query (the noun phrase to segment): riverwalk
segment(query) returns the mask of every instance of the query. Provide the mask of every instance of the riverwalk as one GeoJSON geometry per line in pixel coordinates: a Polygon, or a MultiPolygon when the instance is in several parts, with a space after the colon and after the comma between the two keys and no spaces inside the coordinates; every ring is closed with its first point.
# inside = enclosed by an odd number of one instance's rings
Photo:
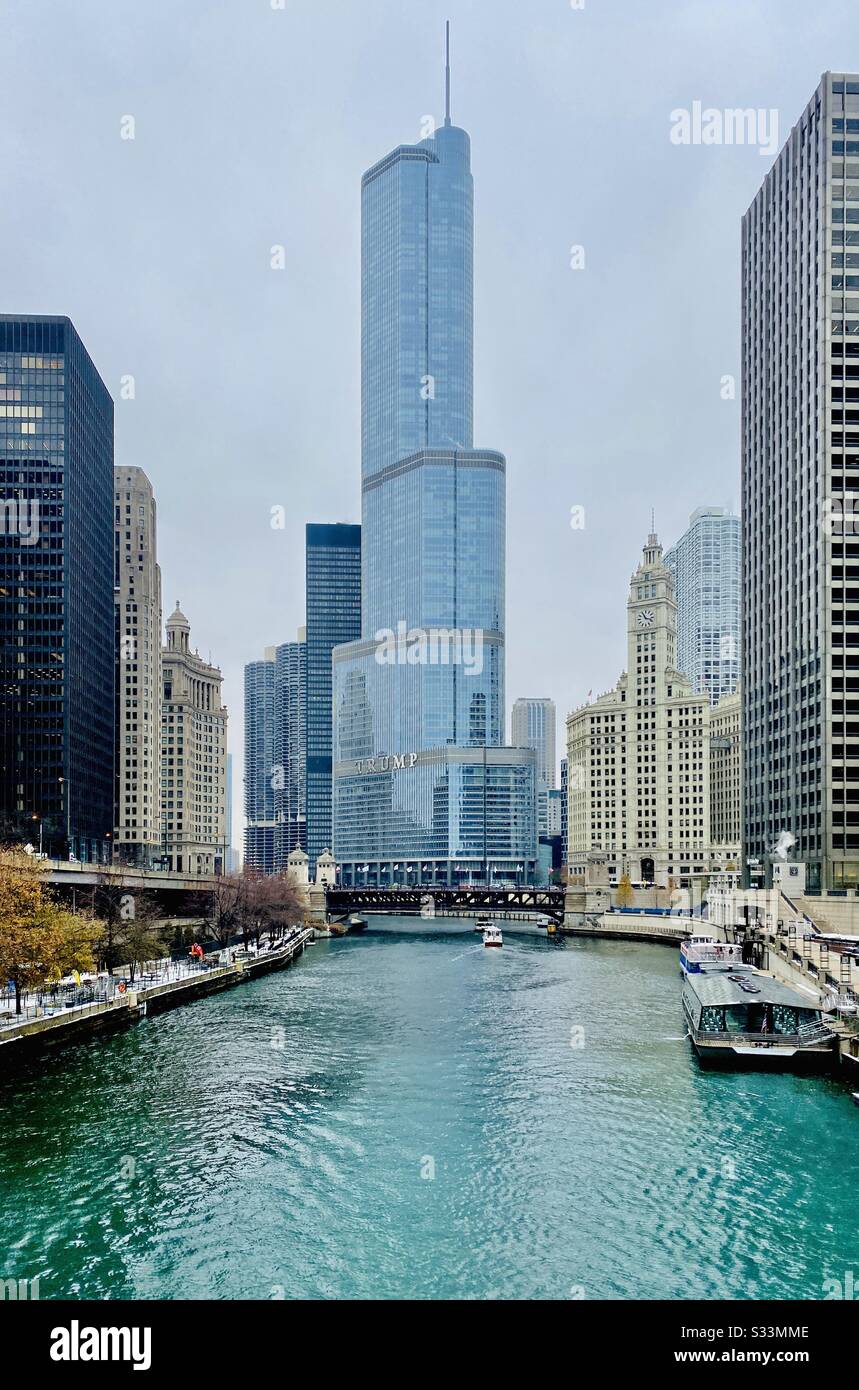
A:
{"type": "Polygon", "coordinates": [[[300,929],[288,939],[267,950],[237,949],[218,953],[217,963],[205,959],[200,962],[156,962],[133,982],[110,976],[106,984],[99,980],[99,996],[91,1001],[69,1007],[53,1008],[28,1006],[22,1016],[13,1015],[0,1021],[0,1067],[36,1046],[72,1041],[83,1035],[127,1025],[151,1014],[156,1014],[290,965],[304,950],[314,935],[313,929],[300,929]]]}

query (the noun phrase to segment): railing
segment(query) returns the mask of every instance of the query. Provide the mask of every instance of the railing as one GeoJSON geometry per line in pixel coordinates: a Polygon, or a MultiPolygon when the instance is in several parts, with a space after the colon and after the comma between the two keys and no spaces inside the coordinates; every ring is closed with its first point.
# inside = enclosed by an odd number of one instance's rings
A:
{"type": "Polygon", "coordinates": [[[808,1046],[833,1040],[836,1036],[832,1029],[824,1024],[802,1025],[799,1032],[790,1034],[784,1033],[750,1033],[698,1030],[697,1036],[701,1042],[715,1041],[764,1048],[777,1046],[794,1047],[808,1046]]]}

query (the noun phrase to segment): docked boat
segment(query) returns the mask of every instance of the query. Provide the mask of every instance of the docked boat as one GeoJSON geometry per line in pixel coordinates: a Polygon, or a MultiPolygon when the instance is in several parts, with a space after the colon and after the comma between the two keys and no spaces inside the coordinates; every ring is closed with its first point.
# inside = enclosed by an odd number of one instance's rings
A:
{"type": "Polygon", "coordinates": [[[484,947],[495,947],[499,948],[503,946],[503,939],[501,931],[497,926],[489,925],[483,932],[483,943],[484,947]]]}
{"type": "Polygon", "coordinates": [[[747,1065],[826,1068],[833,1060],[836,1033],[813,997],[725,953],[741,949],[711,938],[697,937],[684,942],[681,950],[682,1000],[693,1046],[700,1060],[747,1065]]]}
{"type": "Polygon", "coordinates": [[[742,947],[738,944],[718,942],[713,936],[700,934],[692,936],[682,942],[680,950],[680,967],[683,974],[691,974],[724,970],[729,970],[742,965],[742,947]]]}

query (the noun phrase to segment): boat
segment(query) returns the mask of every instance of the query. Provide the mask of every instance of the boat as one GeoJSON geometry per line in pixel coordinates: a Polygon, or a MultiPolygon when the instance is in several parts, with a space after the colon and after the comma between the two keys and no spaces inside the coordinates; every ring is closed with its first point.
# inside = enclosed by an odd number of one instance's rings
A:
{"type": "Polygon", "coordinates": [[[855,1104],[859,1107],[859,1092],[852,1092],[852,1098],[855,1104]]]}
{"type": "Polygon", "coordinates": [[[501,930],[496,926],[490,924],[483,932],[483,943],[484,947],[495,947],[499,948],[503,946],[503,940],[501,930]]]}
{"type": "Polygon", "coordinates": [[[720,941],[709,935],[698,934],[690,937],[681,943],[680,954],[680,967],[683,974],[692,974],[717,971],[730,971],[742,966],[742,945],[720,941]]]}
{"type": "Polygon", "coordinates": [[[683,942],[681,949],[682,1001],[692,1043],[699,1060],[750,1066],[812,1068],[826,1069],[834,1060],[835,1031],[814,997],[740,961],[726,952],[742,952],[740,947],[697,936],[683,942]]]}
{"type": "Polygon", "coordinates": [[[357,915],[352,915],[348,920],[348,933],[358,933],[366,930],[368,924],[367,919],[357,915]]]}
{"type": "Polygon", "coordinates": [[[481,934],[489,928],[494,926],[492,919],[488,914],[481,914],[477,916],[473,930],[481,934]]]}

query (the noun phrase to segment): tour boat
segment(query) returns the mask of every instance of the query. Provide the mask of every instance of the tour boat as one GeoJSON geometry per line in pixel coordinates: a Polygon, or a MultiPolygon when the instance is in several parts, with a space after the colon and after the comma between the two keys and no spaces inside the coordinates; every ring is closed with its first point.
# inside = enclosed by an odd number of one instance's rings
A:
{"type": "Polygon", "coordinates": [[[742,947],[738,944],[720,942],[710,935],[693,935],[681,943],[680,954],[680,967],[683,974],[691,974],[718,971],[729,971],[742,965],[742,947]]]}
{"type": "Polygon", "coordinates": [[[483,932],[483,943],[484,947],[503,947],[503,940],[501,930],[496,926],[490,924],[483,932]]]}
{"type": "Polygon", "coordinates": [[[473,930],[481,934],[494,925],[491,917],[485,914],[481,914],[477,916],[473,930]]]}
{"type": "Polygon", "coordinates": [[[696,937],[684,942],[681,949],[682,1001],[693,1046],[700,1060],[752,1065],[826,1068],[833,1062],[836,1034],[814,996],[791,986],[741,961],[741,948],[709,938],[696,937]]]}

